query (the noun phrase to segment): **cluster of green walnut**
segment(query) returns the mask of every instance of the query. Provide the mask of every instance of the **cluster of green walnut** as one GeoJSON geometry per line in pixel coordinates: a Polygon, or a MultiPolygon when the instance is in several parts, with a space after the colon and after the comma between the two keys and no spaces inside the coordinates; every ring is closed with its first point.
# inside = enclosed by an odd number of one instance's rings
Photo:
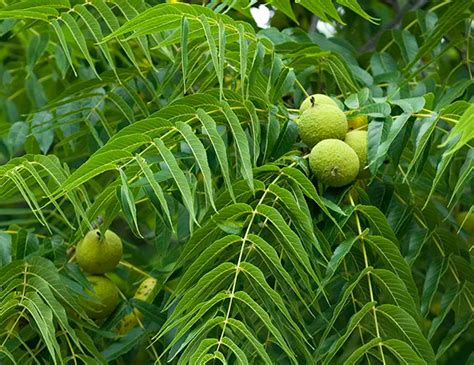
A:
{"type": "MultiPolygon", "coordinates": [[[[103,320],[111,315],[119,303],[119,290],[114,282],[104,275],[114,270],[122,259],[123,251],[122,241],[118,235],[108,229],[103,235],[99,229],[89,231],[85,236],[78,244],[76,248],[76,260],[82,270],[88,274],[87,278],[91,284],[93,291],[86,289],[85,292],[90,296],[92,300],[82,300],[82,305],[90,318],[96,320],[103,320]]],[[[152,303],[156,296],[158,291],[157,280],[148,275],[141,283],[132,298],[145,302],[152,303]]],[[[132,312],[124,316],[117,326],[115,331],[120,335],[125,334],[139,324],[142,314],[135,308],[132,312]]]]}
{"type": "Polygon", "coordinates": [[[320,182],[331,187],[340,187],[353,182],[356,178],[365,176],[367,172],[368,152],[368,144],[366,127],[367,118],[363,116],[356,117],[348,123],[346,116],[333,99],[323,94],[314,94],[304,100],[300,107],[300,116],[298,120],[298,126],[300,138],[311,150],[309,157],[309,164],[312,172],[320,182]],[[349,123],[354,130],[349,131],[349,123]]]}
{"type": "Polygon", "coordinates": [[[99,320],[107,318],[115,309],[119,302],[119,292],[115,283],[103,274],[114,270],[122,258],[123,248],[121,238],[113,232],[108,229],[103,235],[99,229],[89,231],[76,247],[76,260],[83,271],[87,273],[87,278],[91,284],[93,292],[87,289],[85,291],[94,300],[83,300],[83,306],[88,316],[93,319],[99,320]]]}

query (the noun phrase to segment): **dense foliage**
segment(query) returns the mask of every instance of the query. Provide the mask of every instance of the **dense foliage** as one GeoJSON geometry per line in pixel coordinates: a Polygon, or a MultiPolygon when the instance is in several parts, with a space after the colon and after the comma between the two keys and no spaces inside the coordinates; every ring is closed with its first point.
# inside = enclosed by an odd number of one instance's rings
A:
{"type": "Polygon", "coordinates": [[[469,232],[468,217],[456,220],[458,212],[473,210],[474,122],[472,63],[472,0],[440,1],[272,0],[271,28],[259,29],[249,11],[256,1],[236,0],[189,1],[127,0],[1,0],[0,13],[0,364],[147,364],[151,363],[308,364],[454,364],[473,363],[473,232],[469,232]],[[368,116],[370,177],[341,188],[327,188],[314,178],[308,169],[308,149],[298,138],[298,108],[306,96],[318,92],[333,96],[349,118],[368,116]],[[74,247],[92,227],[114,230],[123,240],[124,257],[116,269],[106,275],[120,288],[120,304],[106,321],[93,321],[88,317],[83,304],[91,287],[75,260],[74,247]],[[158,285],[145,294],[137,288],[152,276],[158,285]],[[332,27],[333,36],[321,34],[322,25],[332,27]]]}

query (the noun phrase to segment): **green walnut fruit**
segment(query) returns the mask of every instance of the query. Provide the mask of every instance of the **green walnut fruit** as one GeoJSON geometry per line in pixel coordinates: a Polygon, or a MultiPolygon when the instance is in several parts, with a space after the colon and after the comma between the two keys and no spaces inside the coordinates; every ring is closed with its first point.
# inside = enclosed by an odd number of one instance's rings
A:
{"type": "Polygon", "coordinates": [[[108,317],[114,310],[118,304],[119,300],[119,293],[116,285],[111,280],[104,276],[95,275],[86,277],[92,285],[93,291],[86,289],[85,292],[95,300],[83,300],[82,305],[90,318],[100,320],[108,317]]]}
{"type": "Polygon", "coordinates": [[[76,248],[76,259],[82,269],[87,272],[93,274],[102,274],[113,270],[122,258],[123,248],[121,238],[108,229],[103,236],[99,230],[93,230],[88,232],[81,242],[80,241],[76,248]]]}
{"type": "Polygon", "coordinates": [[[360,169],[360,173],[364,170],[367,165],[368,159],[368,135],[367,131],[359,130],[355,130],[347,133],[344,141],[348,145],[355,151],[359,159],[360,169]]]}
{"type": "Polygon", "coordinates": [[[338,108],[334,106],[325,104],[313,107],[306,110],[301,116],[298,123],[299,134],[302,141],[310,147],[312,147],[324,139],[344,139],[345,136],[348,130],[347,120],[345,114],[338,108]]]}
{"type": "Polygon", "coordinates": [[[304,113],[303,112],[311,107],[322,105],[329,105],[337,107],[337,105],[335,101],[329,97],[323,94],[315,94],[308,97],[304,100],[300,106],[300,114],[304,113]]]}
{"type": "Polygon", "coordinates": [[[318,143],[312,150],[309,157],[309,163],[311,171],[315,174],[316,178],[324,184],[331,187],[340,187],[348,184],[355,180],[359,172],[359,160],[355,151],[343,141],[336,139],[327,139],[318,143]]]}
{"type": "Polygon", "coordinates": [[[470,233],[474,233],[474,213],[469,213],[469,211],[462,211],[464,212],[459,212],[456,216],[456,221],[457,221],[459,225],[463,224],[462,228],[467,232],[470,233]]]}

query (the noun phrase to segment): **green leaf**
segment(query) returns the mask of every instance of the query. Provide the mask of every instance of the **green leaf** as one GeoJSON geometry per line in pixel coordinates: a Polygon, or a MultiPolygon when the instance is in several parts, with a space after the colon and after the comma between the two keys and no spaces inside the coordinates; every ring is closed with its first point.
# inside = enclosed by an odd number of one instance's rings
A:
{"type": "Polygon", "coordinates": [[[459,288],[459,286],[454,286],[447,289],[443,295],[441,299],[440,308],[440,314],[435,318],[433,320],[427,336],[430,341],[434,338],[433,337],[455,304],[456,301],[463,291],[465,287],[459,288]]]}
{"type": "MultiPolygon", "coordinates": [[[[69,227],[73,228],[73,225],[70,223],[68,218],[60,206],[54,199],[50,190],[46,184],[43,180],[41,176],[42,171],[39,169],[37,171],[32,162],[24,161],[22,166],[28,171],[39,186],[44,194],[52,203],[66,223],[69,227]]],[[[55,176],[48,169],[45,165],[39,165],[57,182],[59,182],[55,176]]]]}
{"type": "MultiPolygon", "coordinates": [[[[336,225],[339,225],[336,219],[332,217],[332,216],[327,208],[328,207],[332,209],[334,207],[328,204],[320,197],[311,181],[300,171],[298,169],[289,167],[285,167],[281,169],[281,173],[300,186],[303,192],[307,197],[311,198],[336,225]]],[[[338,207],[338,213],[340,210],[338,207]]]]}
{"type": "Polygon", "coordinates": [[[28,124],[19,120],[18,122],[13,123],[11,127],[8,135],[7,142],[11,149],[15,151],[21,147],[22,147],[25,142],[28,135],[29,129],[28,124]]]}
{"type": "Polygon", "coordinates": [[[54,138],[54,131],[52,128],[52,117],[51,113],[47,112],[39,112],[33,115],[31,126],[32,133],[37,141],[42,152],[45,154],[47,153],[53,142],[54,138]]]}
{"type": "Polygon", "coordinates": [[[373,231],[377,234],[390,240],[398,245],[398,240],[393,230],[388,223],[386,218],[380,210],[374,206],[364,205],[357,205],[356,210],[362,213],[368,221],[373,231]]]}
{"type": "Polygon", "coordinates": [[[313,279],[320,288],[321,286],[320,281],[313,268],[309,259],[309,256],[303,246],[299,238],[286,223],[280,213],[274,208],[264,204],[260,204],[256,209],[256,213],[261,215],[267,219],[272,225],[271,229],[277,237],[281,237],[283,246],[290,259],[295,265],[295,267],[302,266],[305,270],[313,279]]]}
{"type": "Polygon", "coordinates": [[[187,17],[182,17],[181,28],[181,63],[183,78],[183,91],[185,94],[187,89],[186,85],[186,81],[189,70],[189,56],[188,43],[189,23],[187,17]]]}
{"type": "Polygon", "coordinates": [[[388,340],[384,340],[381,344],[385,347],[399,360],[401,364],[405,364],[410,365],[412,364],[417,365],[422,365],[427,363],[418,356],[416,352],[405,342],[395,339],[390,339],[388,340]]]}
{"type": "Polygon", "coordinates": [[[39,206],[39,204],[35,195],[31,189],[21,175],[21,173],[15,170],[11,170],[6,177],[14,183],[14,185],[19,191],[21,195],[28,205],[38,221],[45,226],[50,230],[48,223],[46,220],[43,212],[39,206]]]}
{"type": "Polygon", "coordinates": [[[413,60],[405,67],[405,71],[411,69],[415,64],[419,60],[434,48],[439,42],[443,35],[448,34],[451,30],[457,26],[459,22],[469,16],[467,11],[472,4],[471,0],[460,0],[447,7],[441,16],[435,28],[430,32],[428,37],[424,41],[413,60]]]}
{"type": "Polygon", "coordinates": [[[404,63],[407,64],[415,59],[418,49],[418,45],[415,36],[411,33],[409,31],[405,30],[394,29],[392,32],[395,41],[399,47],[404,63]]]}
{"type": "Polygon", "coordinates": [[[246,305],[260,320],[264,326],[265,326],[275,339],[277,343],[288,356],[293,364],[298,364],[297,360],[293,352],[286,342],[283,336],[280,331],[273,323],[270,317],[266,311],[253,299],[245,292],[239,291],[234,294],[234,298],[240,302],[246,305]]]}
{"type": "Polygon", "coordinates": [[[228,325],[236,331],[241,333],[245,339],[249,340],[252,346],[258,354],[265,364],[272,364],[271,358],[269,356],[264,347],[255,336],[247,327],[244,323],[238,320],[229,317],[228,321],[228,325]]]}
{"type": "Polygon", "coordinates": [[[342,262],[346,256],[351,250],[354,243],[358,241],[360,237],[355,237],[350,239],[345,240],[338,245],[335,250],[327,266],[326,271],[326,276],[324,279],[323,283],[328,283],[336,272],[342,262]]]}
{"type": "Polygon", "coordinates": [[[419,304],[419,299],[418,290],[412,275],[410,267],[401,254],[399,249],[395,243],[381,236],[369,236],[364,237],[369,244],[373,252],[376,252],[388,266],[405,284],[417,308],[419,304]]]}
{"type": "Polygon", "coordinates": [[[234,221],[238,220],[243,221],[247,220],[247,216],[253,213],[253,208],[247,204],[243,203],[238,203],[236,204],[232,204],[219,210],[219,212],[215,214],[204,224],[196,230],[188,241],[178,261],[178,263],[188,262],[194,255],[203,251],[209,244],[209,242],[213,242],[222,237],[222,232],[219,226],[227,221],[234,221]]]}
{"type": "Polygon", "coordinates": [[[205,340],[201,341],[201,342],[196,350],[192,355],[189,360],[189,364],[192,365],[202,364],[203,362],[203,358],[207,355],[209,350],[213,347],[217,348],[219,344],[219,340],[215,338],[206,338],[205,340]]]}
{"type": "Polygon", "coordinates": [[[365,114],[370,117],[377,118],[381,118],[385,117],[390,116],[391,112],[391,109],[389,104],[384,102],[382,103],[370,104],[362,107],[360,110],[360,114],[365,114]]]}
{"type": "Polygon", "coordinates": [[[276,198],[281,201],[286,209],[287,213],[291,216],[293,223],[297,228],[298,232],[305,241],[309,241],[319,252],[325,263],[327,262],[324,256],[324,253],[314,233],[310,214],[304,214],[291,192],[285,189],[280,187],[276,184],[269,184],[268,191],[274,194],[276,198]]]}
{"type": "Polygon", "coordinates": [[[458,151],[474,138],[474,133],[471,126],[474,120],[472,116],[474,109],[472,105],[466,109],[459,120],[451,130],[447,139],[439,147],[445,147],[450,145],[443,155],[441,160],[438,166],[438,170],[431,189],[429,196],[430,197],[438,183],[441,176],[445,169],[439,167],[445,165],[451,160],[453,154],[458,151]]]}
{"type": "MultiPolygon", "coordinates": [[[[423,124],[419,130],[416,138],[415,145],[416,147],[414,156],[410,162],[409,166],[408,166],[406,175],[408,175],[416,164],[419,164],[423,154],[425,153],[428,148],[430,140],[432,136],[436,129],[439,119],[439,115],[433,112],[431,117],[422,119],[423,120],[423,124]]],[[[403,179],[407,181],[407,176],[403,179]]]]}
{"type": "Polygon", "coordinates": [[[322,345],[333,328],[334,324],[339,317],[341,312],[344,308],[349,297],[353,291],[359,283],[373,268],[369,267],[360,272],[357,276],[353,276],[350,281],[345,284],[342,294],[339,299],[337,303],[333,308],[330,319],[327,323],[324,331],[319,341],[319,352],[322,348],[322,345]]]}
{"type": "Polygon", "coordinates": [[[173,358],[186,346],[190,347],[191,342],[195,342],[198,338],[198,334],[203,332],[207,329],[209,329],[224,322],[224,318],[219,316],[211,319],[206,322],[193,331],[194,333],[189,334],[190,329],[197,323],[210,311],[212,312],[215,305],[222,302],[228,298],[228,294],[223,293],[219,293],[207,301],[202,302],[192,307],[190,311],[182,316],[170,317],[167,321],[161,328],[159,333],[155,337],[155,339],[159,339],[174,328],[178,328],[168,346],[166,350],[170,349],[178,343],[184,335],[188,335],[178,350],[174,353],[173,358]]]}
{"type": "Polygon", "coordinates": [[[442,340],[437,350],[436,356],[436,360],[439,360],[445,353],[451,349],[453,345],[460,337],[464,335],[465,332],[472,328],[473,320],[471,313],[465,315],[457,321],[455,325],[450,328],[446,336],[442,340]]]}
{"type": "Polygon", "coordinates": [[[156,117],[149,117],[125,127],[113,136],[109,142],[121,137],[130,136],[134,134],[139,134],[146,135],[152,138],[158,136],[160,132],[164,130],[168,130],[175,125],[168,120],[162,118],[156,117]]]}
{"type": "Polygon", "coordinates": [[[29,312],[35,322],[48,351],[54,364],[58,363],[57,359],[60,357],[60,351],[58,342],[56,340],[52,311],[42,300],[39,295],[34,292],[28,292],[24,302],[25,309],[29,312]]]}
{"type": "Polygon", "coordinates": [[[135,122],[135,118],[134,111],[121,96],[116,93],[107,93],[107,98],[112,102],[123,115],[129,123],[131,123],[135,122]]]}
{"type": "Polygon", "coordinates": [[[344,362],[343,365],[348,365],[357,364],[360,358],[367,353],[373,348],[380,345],[382,339],[378,338],[373,338],[373,339],[359,347],[354,351],[351,354],[344,362]]]}
{"type": "Polygon", "coordinates": [[[397,105],[401,107],[405,113],[417,113],[421,111],[425,105],[426,101],[427,100],[423,97],[414,97],[410,98],[398,99],[391,100],[391,103],[397,105]]]}
{"type": "Polygon", "coordinates": [[[135,347],[142,339],[144,335],[143,329],[138,327],[131,330],[123,337],[119,340],[114,342],[107,347],[102,352],[102,354],[108,362],[114,360],[127,353],[135,347]]]}
{"type": "Polygon", "coordinates": [[[249,234],[246,239],[257,247],[256,248],[262,257],[267,263],[269,268],[272,272],[275,277],[283,277],[282,283],[283,282],[290,286],[293,291],[298,297],[301,302],[306,303],[302,296],[297,286],[292,277],[288,272],[283,266],[276,250],[266,241],[262,238],[258,236],[253,234],[249,234]]]}
{"type": "Polygon", "coordinates": [[[448,268],[449,264],[448,260],[443,258],[434,258],[429,264],[427,271],[424,277],[424,281],[422,297],[421,302],[421,311],[422,315],[426,316],[428,314],[431,303],[437,291],[440,284],[441,279],[446,272],[448,268]]]}
{"type": "Polygon", "coordinates": [[[35,65],[44,53],[46,49],[49,39],[49,33],[44,33],[38,35],[34,37],[32,42],[28,46],[26,57],[26,61],[28,65],[29,69],[33,70],[35,65]]]}
{"type": "Polygon", "coordinates": [[[103,34],[99,23],[97,20],[83,4],[79,4],[74,7],[75,12],[83,19],[84,23],[94,38],[95,42],[98,46],[106,59],[108,64],[113,70],[116,73],[114,62],[108,47],[104,46],[103,44],[99,43],[103,38],[103,34]]]}
{"type": "Polygon", "coordinates": [[[76,21],[69,13],[66,12],[61,15],[61,19],[70,32],[70,34],[75,41],[79,48],[82,54],[89,64],[94,73],[100,78],[95,68],[94,62],[88,50],[85,38],[80,29],[76,21]]]}
{"type": "Polygon", "coordinates": [[[435,364],[435,358],[433,350],[430,344],[424,336],[413,318],[409,314],[399,307],[389,304],[384,304],[376,308],[377,312],[390,321],[392,326],[402,333],[405,339],[409,344],[409,346],[415,350],[419,356],[425,360],[429,364],[435,364]]]}
{"type": "Polygon", "coordinates": [[[227,120],[231,130],[239,157],[240,157],[241,171],[242,175],[248,184],[251,190],[254,190],[253,175],[252,170],[252,166],[248,144],[247,138],[239,120],[236,114],[232,110],[230,106],[226,101],[221,103],[223,110],[224,114],[227,120]]]}
{"type": "Polygon", "coordinates": [[[168,319],[169,322],[175,317],[177,317],[185,311],[200,302],[209,294],[209,289],[222,284],[228,278],[235,273],[236,268],[235,264],[228,262],[224,262],[219,265],[202,276],[199,281],[180,298],[179,302],[174,309],[172,314],[168,319]]]}
{"type": "MultiPolygon", "coordinates": [[[[97,11],[100,15],[101,18],[110,30],[112,34],[120,28],[119,22],[117,18],[109,7],[104,0],[95,0],[91,4],[97,11]]],[[[132,49],[130,45],[126,42],[122,42],[121,40],[118,40],[118,43],[125,53],[135,68],[140,72],[140,68],[137,63],[132,49]]],[[[110,33],[109,36],[101,40],[103,41],[109,38],[111,35],[110,33]]]]}
{"type": "Polygon", "coordinates": [[[196,279],[200,277],[203,271],[211,267],[212,264],[219,258],[222,260],[226,260],[224,255],[227,250],[227,255],[233,256],[236,251],[240,250],[242,243],[242,237],[235,235],[229,235],[218,240],[209,245],[187,268],[185,272],[181,277],[174,294],[177,296],[181,295],[183,291],[187,290],[192,285],[196,279]],[[228,248],[231,246],[235,246],[233,251],[229,252],[228,248]]]}
{"type": "Polygon", "coordinates": [[[151,144],[152,141],[150,137],[144,134],[139,133],[135,133],[112,138],[92,156],[112,150],[120,150],[129,152],[133,152],[144,145],[151,144]]]}
{"type": "Polygon", "coordinates": [[[240,23],[238,27],[239,37],[239,46],[240,68],[240,79],[241,83],[240,87],[242,92],[242,96],[245,97],[246,77],[247,70],[248,50],[248,44],[246,39],[245,39],[243,26],[240,23]]]}
{"type": "Polygon", "coordinates": [[[48,21],[50,16],[54,17],[58,15],[58,11],[52,8],[44,6],[45,7],[40,7],[33,9],[11,10],[5,11],[0,9],[0,19],[32,19],[37,20],[48,21]]]}
{"type": "Polygon", "coordinates": [[[154,194],[159,200],[161,209],[163,210],[169,222],[170,227],[173,227],[173,223],[168,206],[167,202],[162,189],[156,180],[151,169],[147,163],[145,159],[140,156],[136,156],[136,159],[148,182],[154,194]]]}
{"type": "Polygon", "coordinates": [[[296,323],[293,319],[282,298],[278,292],[271,288],[267,282],[263,273],[259,268],[252,264],[247,262],[242,262],[240,267],[243,272],[253,287],[256,291],[261,293],[261,298],[267,298],[271,299],[271,300],[291,326],[296,334],[301,338],[304,339],[306,338],[296,323]]]}
{"type": "Polygon", "coordinates": [[[121,181],[120,187],[117,187],[117,194],[122,207],[122,211],[130,225],[135,234],[139,237],[144,238],[140,232],[138,224],[137,214],[134,197],[133,193],[129,187],[128,178],[124,171],[120,168],[119,170],[121,181]]]}
{"type": "MultiPolygon", "coordinates": [[[[371,311],[375,306],[375,302],[369,302],[364,305],[358,312],[351,316],[349,322],[345,331],[343,335],[338,338],[325,353],[326,357],[324,359],[323,364],[330,364],[332,360],[358,326],[359,327],[361,322],[369,311],[371,311]]],[[[319,355],[322,356],[323,354],[319,355]]]]}
{"type": "Polygon", "coordinates": [[[277,119],[275,113],[276,115],[276,108],[273,108],[268,111],[267,123],[263,124],[264,129],[263,130],[263,142],[261,146],[262,150],[262,155],[263,160],[269,160],[271,151],[272,151],[280,133],[280,124],[277,119]]]}
{"type": "Polygon", "coordinates": [[[357,0],[337,0],[337,4],[338,3],[350,9],[356,13],[357,14],[361,16],[365,19],[375,24],[378,19],[373,17],[366,12],[365,11],[359,4],[357,0]]]}
{"type": "Polygon", "coordinates": [[[339,23],[344,24],[331,0],[321,0],[316,2],[309,0],[297,0],[297,3],[301,4],[304,7],[309,10],[314,14],[320,17],[323,21],[329,22],[329,18],[325,15],[327,15],[339,22],[339,23]]]}
{"type": "Polygon", "coordinates": [[[61,187],[60,192],[66,193],[78,187],[98,175],[106,171],[115,170],[119,167],[119,163],[132,158],[131,154],[122,150],[113,150],[95,155],[90,158],[68,177],[61,187]]]}
{"type": "Polygon", "coordinates": [[[414,301],[410,295],[405,284],[396,274],[391,271],[383,269],[375,269],[370,272],[376,279],[379,288],[384,288],[391,296],[393,298],[394,304],[403,309],[408,313],[416,320],[421,324],[421,317],[418,311],[414,301]]]}
{"type": "Polygon", "coordinates": [[[38,9],[42,10],[46,7],[53,9],[60,8],[58,9],[65,8],[70,8],[70,4],[69,0],[26,0],[18,3],[14,3],[6,5],[1,10],[7,11],[23,9],[34,10],[38,10],[38,9]]]}
{"type": "Polygon", "coordinates": [[[246,355],[245,354],[236,343],[233,342],[230,338],[226,336],[222,338],[222,343],[230,349],[234,354],[236,358],[236,364],[243,365],[247,365],[250,363],[249,362],[246,355]]]}
{"type": "Polygon", "coordinates": [[[1,233],[0,234],[0,268],[10,263],[12,259],[12,247],[11,236],[7,234],[1,233]]]}
{"type": "Polygon", "coordinates": [[[345,59],[337,54],[330,54],[329,56],[324,58],[323,67],[328,70],[328,71],[336,82],[341,90],[345,93],[353,92],[358,91],[359,87],[353,77],[353,74],[345,60],[345,59]]]}
{"type": "Polygon", "coordinates": [[[378,169],[383,163],[386,158],[387,158],[388,150],[399,134],[404,128],[407,122],[411,115],[408,113],[404,113],[399,116],[391,123],[389,132],[385,140],[379,145],[375,156],[371,163],[371,165],[373,162],[376,166],[372,169],[378,169]]]}
{"type": "Polygon", "coordinates": [[[218,74],[217,72],[220,88],[220,95],[221,101],[223,96],[224,73],[225,61],[226,41],[225,26],[221,18],[218,24],[219,55],[218,74]]]}
{"type": "Polygon", "coordinates": [[[204,147],[199,139],[188,124],[181,122],[177,122],[176,126],[178,130],[181,134],[191,150],[195,158],[196,163],[199,167],[200,170],[203,175],[204,186],[209,201],[214,209],[216,210],[214,203],[214,195],[212,183],[212,178],[211,171],[209,166],[205,148],[204,147]]]}
{"type": "MultiPolygon", "coordinates": [[[[219,82],[220,94],[222,99],[223,91],[223,68],[219,60],[219,56],[216,44],[214,38],[212,34],[211,29],[206,16],[202,15],[198,18],[202,24],[204,30],[210,53],[213,65],[219,82]]],[[[221,40],[221,36],[219,36],[219,40],[221,40]]],[[[220,35],[220,30],[219,33],[220,35]]]]}
{"type": "Polygon", "coordinates": [[[235,199],[233,192],[229,169],[227,161],[228,161],[228,158],[224,142],[219,134],[217,130],[216,124],[212,118],[202,109],[197,109],[197,115],[199,119],[203,125],[203,130],[205,131],[209,138],[216,154],[226,186],[229,190],[230,195],[234,201],[235,199]]]}
{"type": "Polygon", "coordinates": [[[298,23],[298,21],[294,13],[291,5],[290,0],[270,0],[269,3],[289,17],[292,20],[297,23],[298,23]]]}
{"type": "Polygon", "coordinates": [[[23,230],[20,230],[17,235],[16,239],[14,242],[14,257],[17,261],[25,258],[37,252],[39,248],[39,241],[36,235],[30,233],[23,230]]]}
{"type": "Polygon", "coordinates": [[[249,101],[245,101],[244,105],[249,114],[250,118],[252,132],[253,164],[257,166],[257,161],[259,156],[260,150],[261,129],[260,122],[255,107],[253,103],[249,101]]]}
{"type": "Polygon", "coordinates": [[[51,25],[52,25],[59,39],[61,47],[68,61],[71,68],[76,76],[77,76],[77,74],[72,61],[71,54],[68,47],[65,35],[64,34],[58,21],[58,20],[55,19],[51,21],[51,25]]]}
{"type": "Polygon", "coordinates": [[[194,201],[189,184],[183,172],[180,168],[178,164],[176,159],[173,154],[165,145],[159,138],[154,139],[154,143],[158,151],[162,157],[174,179],[182,195],[183,203],[187,209],[192,219],[197,223],[195,215],[194,205],[194,201]]]}

